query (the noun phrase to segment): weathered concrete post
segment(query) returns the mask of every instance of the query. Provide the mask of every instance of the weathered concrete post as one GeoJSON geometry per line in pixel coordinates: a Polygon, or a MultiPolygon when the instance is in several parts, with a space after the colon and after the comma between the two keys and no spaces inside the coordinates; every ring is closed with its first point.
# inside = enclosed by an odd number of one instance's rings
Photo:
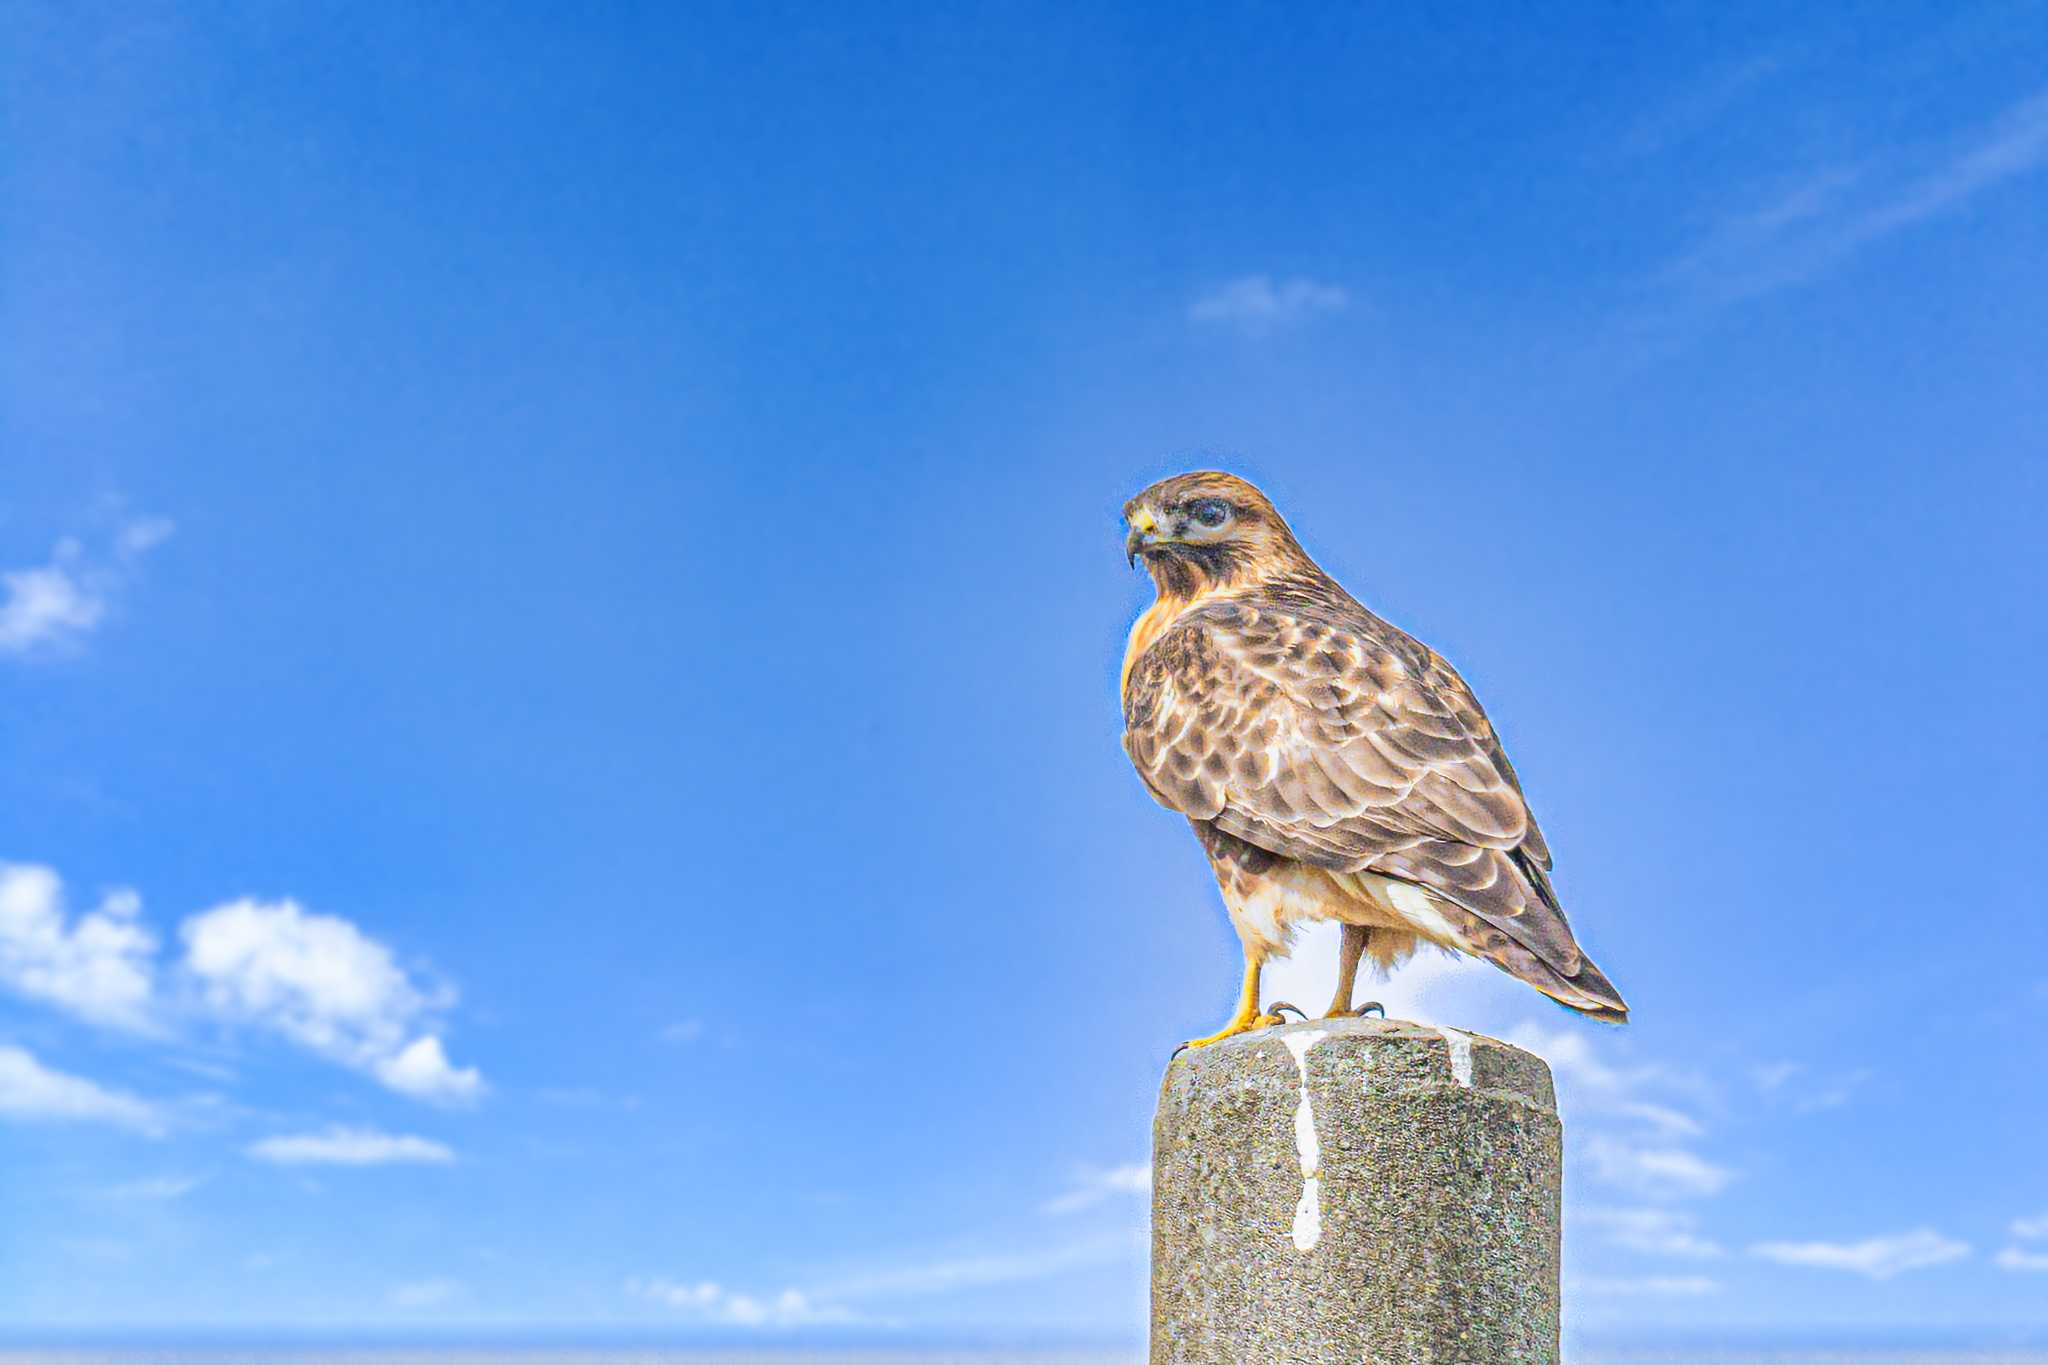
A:
{"type": "Polygon", "coordinates": [[[1492,1038],[1398,1021],[1359,1019],[1283,1025],[1182,1054],[1168,1067],[1154,1128],[1151,1362],[1160,1365],[1498,1365],[1558,1361],[1561,1139],[1550,1072],[1543,1060],[1492,1038]]]}

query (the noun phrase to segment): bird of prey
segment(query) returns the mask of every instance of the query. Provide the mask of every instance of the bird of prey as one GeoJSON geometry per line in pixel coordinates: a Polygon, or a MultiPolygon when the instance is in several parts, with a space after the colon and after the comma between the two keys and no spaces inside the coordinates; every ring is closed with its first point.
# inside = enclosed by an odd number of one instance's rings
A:
{"type": "Polygon", "coordinates": [[[1550,881],[1551,855],[1491,723],[1462,677],[1436,652],[1366,609],[1310,558],[1267,497],[1242,478],[1198,471],[1156,482],[1124,506],[1127,557],[1144,560],[1158,595],[1132,628],[1122,669],[1125,750],[1153,797],[1189,818],[1210,861],[1245,953],[1237,1010],[1221,1031],[1189,1044],[1200,1046],[1278,1021],[1260,1009],[1260,965],[1287,952],[1292,928],[1303,921],[1334,920],[1343,924],[1338,987],[1326,1017],[1350,1016],[1360,959],[1391,969],[1424,942],[1484,959],[1571,1009],[1614,1022],[1626,1021],[1628,1007],[1609,980],[1578,947],[1550,881]]]}

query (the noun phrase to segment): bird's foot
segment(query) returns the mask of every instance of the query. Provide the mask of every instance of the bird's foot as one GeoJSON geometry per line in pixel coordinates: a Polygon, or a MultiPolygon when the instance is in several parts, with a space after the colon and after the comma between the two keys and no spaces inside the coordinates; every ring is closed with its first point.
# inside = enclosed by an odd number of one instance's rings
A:
{"type": "Polygon", "coordinates": [[[1221,1030],[1205,1037],[1186,1041],[1176,1051],[1175,1055],[1184,1050],[1204,1047],[1244,1033],[1273,1026],[1285,1022],[1279,1014],[1271,1012],[1241,1014],[1232,1018],[1221,1030]]]}
{"type": "Polygon", "coordinates": [[[1379,1002],[1369,1001],[1355,1007],[1340,1007],[1333,1005],[1322,1018],[1329,1019],[1364,1018],[1376,1011],[1382,1019],[1386,1017],[1385,1009],[1379,1002]]]}

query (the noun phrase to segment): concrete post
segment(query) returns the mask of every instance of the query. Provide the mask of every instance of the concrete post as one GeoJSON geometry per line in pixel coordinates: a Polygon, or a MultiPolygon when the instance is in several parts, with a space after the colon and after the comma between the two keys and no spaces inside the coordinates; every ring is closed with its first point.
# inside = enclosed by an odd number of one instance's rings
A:
{"type": "Polygon", "coordinates": [[[1154,1127],[1151,1365],[1555,1365],[1559,1357],[1561,1131],[1549,1069],[1541,1059],[1492,1038],[1398,1021],[1366,1019],[1299,1023],[1267,1029],[1182,1054],[1168,1067],[1154,1127]]]}

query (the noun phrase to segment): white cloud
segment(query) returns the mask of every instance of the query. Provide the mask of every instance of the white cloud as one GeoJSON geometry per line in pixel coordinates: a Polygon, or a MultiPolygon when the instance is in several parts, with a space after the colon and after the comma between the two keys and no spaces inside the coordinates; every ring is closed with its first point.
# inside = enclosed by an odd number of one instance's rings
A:
{"type": "Polygon", "coordinates": [[[91,1081],[46,1068],[32,1054],[17,1046],[0,1044],[0,1118],[30,1121],[66,1121],[103,1122],[151,1134],[161,1131],[162,1121],[155,1107],[136,1097],[100,1086],[91,1081]]]}
{"type": "Polygon", "coordinates": [[[791,1287],[769,1297],[737,1292],[712,1281],[687,1282],[637,1278],[627,1281],[627,1292],[703,1322],[743,1326],[781,1326],[854,1322],[854,1317],[845,1310],[817,1305],[804,1293],[791,1287]]]}
{"type": "Polygon", "coordinates": [[[1584,1148],[1597,1180],[1649,1199],[1672,1199],[1711,1196],[1721,1191],[1732,1179],[1734,1173],[1682,1148],[1640,1145],[1603,1133],[1592,1138],[1584,1148]]]}
{"type": "Polygon", "coordinates": [[[98,625],[106,607],[103,600],[83,587],[74,575],[75,542],[61,543],[48,566],[0,573],[0,586],[7,594],[0,602],[0,651],[23,652],[47,642],[88,632],[98,625]]]}
{"type": "Polygon", "coordinates": [[[1603,1278],[1599,1277],[1574,1279],[1569,1286],[1572,1290],[1591,1296],[1610,1297],[1693,1297],[1715,1294],[1721,1287],[1717,1281],[1703,1276],[1649,1276],[1622,1278],[1603,1278]]]}
{"type": "Polygon", "coordinates": [[[685,1044],[697,1041],[704,1036],[705,1026],[701,1019],[691,1018],[670,1023],[659,1031],[658,1036],[661,1041],[672,1044],[685,1044]]]}
{"type": "Polygon", "coordinates": [[[0,984],[24,996],[41,999],[96,1023],[134,1030],[149,1029],[156,938],[138,922],[140,899],[130,890],[109,891],[97,908],[70,919],[63,904],[62,882],[54,870],[42,865],[0,863],[0,984]]]}
{"type": "Polygon", "coordinates": [[[2010,1231],[2014,1237],[2024,1240],[2048,1239],[2048,1212],[2036,1217],[2024,1217],[2016,1220],[2011,1224],[2010,1231]]]}
{"type": "Polygon", "coordinates": [[[1971,1247],[1925,1227],[1909,1232],[1851,1243],[1805,1242],[1766,1242],[1750,1247],[1751,1254],[1777,1263],[1851,1272],[1882,1281],[1907,1271],[1939,1265],[1968,1256],[1971,1247]]]}
{"type": "Polygon", "coordinates": [[[321,1133],[276,1136],[254,1142],[246,1150],[250,1157],[275,1164],[292,1165],[322,1164],[356,1166],[412,1163],[443,1164],[454,1161],[453,1150],[439,1142],[417,1136],[388,1134],[368,1129],[333,1127],[321,1133]]]}
{"type": "Polygon", "coordinates": [[[1506,1040],[1545,1059],[1562,1089],[1582,1093],[1606,1104],[1655,1081],[1659,1074],[1655,1067],[1622,1070],[1599,1056],[1585,1033],[1565,1028],[1550,1029],[1531,1021],[1520,1025],[1510,1032],[1506,1040]]]}
{"type": "Polygon", "coordinates": [[[447,1278],[433,1278],[396,1285],[388,1296],[395,1307],[411,1310],[427,1309],[445,1305],[461,1295],[463,1286],[447,1278]]]}
{"type": "Polygon", "coordinates": [[[1316,315],[1341,312],[1350,305],[1349,293],[1341,287],[1298,276],[1278,282],[1264,273],[1229,280],[1199,297],[1189,306],[1188,317],[1198,323],[1231,325],[1251,335],[1261,335],[1276,328],[1294,324],[1316,315]]]}
{"type": "Polygon", "coordinates": [[[1708,1259],[1722,1256],[1724,1250],[1716,1243],[1697,1234],[1696,1221],[1691,1215],[1664,1208],[1594,1208],[1574,1209],[1574,1219],[1602,1231],[1609,1242],[1645,1254],[1697,1259],[1708,1259]]]}
{"type": "Polygon", "coordinates": [[[1713,1091],[1699,1076],[1657,1065],[1624,1066],[1608,1060],[1583,1029],[1551,1029],[1527,1021],[1509,1033],[1508,1040],[1547,1059],[1558,1085],[1561,1107],[1575,1114],[1582,1112],[1601,1126],[1581,1148],[1593,1179],[1643,1199],[1660,1201],[1715,1196],[1733,1180],[1734,1172],[1692,1151],[1684,1142],[1704,1136],[1705,1128],[1694,1116],[1661,1099],[1646,1099],[1646,1094],[1682,1094],[1705,1103],[1713,1091]]]}
{"type": "Polygon", "coordinates": [[[1655,1065],[1619,1066],[1601,1057],[1584,1027],[1547,1028],[1533,1021],[1526,1021],[1508,1033],[1507,1040],[1546,1059],[1561,1087],[1576,1101],[1611,1110],[1620,1104],[1639,1103],[1641,1092],[1655,1089],[1697,1091],[1700,1087],[1698,1080],[1655,1065]]]}
{"type": "Polygon", "coordinates": [[[1126,1195],[1150,1195],[1152,1169],[1149,1163],[1135,1163],[1104,1169],[1084,1172],[1075,1187],[1046,1203],[1042,1211],[1055,1215],[1072,1213],[1094,1206],[1113,1196],[1126,1195]]]}
{"type": "Polygon", "coordinates": [[[379,1061],[373,1068],[374,1074],[392,1089],[420,1098],[435,1100],[469,1100],[479,1095],[483,1087],[480,1072],[474,1068],[455,1068],[449,1063],[439,1037],[422,1036],[393,1056],[379,1061]]]}
{"type": "Polygon", "coordinates": [[[185,949],[177,981],[188,989],[166,993],[159,981],[157,936],[140,921],[141,898],[129,888],[108,891],[96,907],[73,915],[66,907],[61,878],[47,865],[0,862],[0,989],[49,1004],[97,1024],[153,1035],[167,1034],[180,1017],[195,1012],[270,1029],[323,1056],[365,1072],[396,1092],[435,1102],[458,1103],[475,1100],[486,1088],[478,1069],[452,1065],[438,1031],[437,1018],[454,1003],[451,989],[424,987],[396,963],[390,949],[343,918],[308,912],[291,900],[266,903],[244,898],[187,918],[179,930],[185,949]]]}
{"type": "Polygon", "coordinates": [[[453,1001],[451,992],[424,992],[394,960],[388,948],[339,917],[309,912],[293,901],[261,902],[244,898],[188,918],[180,928],[187,949],[183,965],[213,1010],[265,1026],[316,1052],[366,1072],[396,1090],[420,1098],[449,1102],[471,1100],[483,1089],[478,1071],[451,1067],[438,1037],[414,1031],[453,1001]]]}
{"type": "Polygon", "coordinates": [[[44,565],[0,572],[0,654],[20,654],[77,641],[97,628],[106,617],[112,596],[124,586],[140,557],[171,534],[172,524],[159,518],[129,521],[117,531],[110,556],[94,557],[76,539],[59,540],[44,565]]]}

